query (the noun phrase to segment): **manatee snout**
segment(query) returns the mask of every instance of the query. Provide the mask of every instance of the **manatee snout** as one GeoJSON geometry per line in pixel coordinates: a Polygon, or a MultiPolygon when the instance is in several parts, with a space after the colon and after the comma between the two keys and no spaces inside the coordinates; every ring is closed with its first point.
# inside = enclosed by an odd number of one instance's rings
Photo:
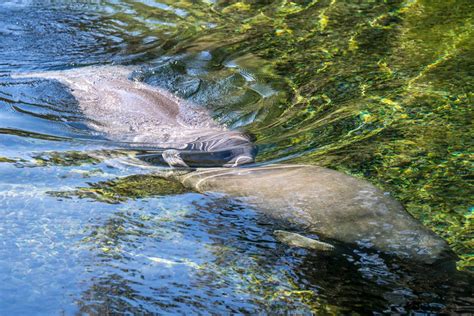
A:
{"type": "Polygon", "coordinates": [[[193,168],[200,167],[236,167],[254,162],[257,151],[256,146],[251,142],[250,137],[243,133],[236,131],[221,131],[223,132],[199,137],[193,142],[189,143],[184,149],[168,149],[161,151],[149,151],[145,154],[137,155],[138,158],[148,163],[156,165],[168,165],[172,167],[189,167],[193,168]]]}

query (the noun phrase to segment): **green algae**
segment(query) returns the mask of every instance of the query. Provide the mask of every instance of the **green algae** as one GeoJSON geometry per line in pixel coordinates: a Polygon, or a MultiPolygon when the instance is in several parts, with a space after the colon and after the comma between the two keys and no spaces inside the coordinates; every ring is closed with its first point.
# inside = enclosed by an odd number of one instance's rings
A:
{"type": "MultiPolygon", "coordinates": [[[[113,216],[108,219],[103,223],[98,223],[92,224],[86,228],[87,236],[81,239],[80,244],[97,252],[100,257],[119,259],[128,254],[124,251],[124,247],[129,242],[135,238],[146,238],[172,240],[176,240],[180,238],[180,233],[176,232],[171,226],[167,226],[169,223],[178,221],[187,216],[189,211],[184,208],[172,209],[170,210],[163,207],[158,214],[144,214],[139,210],[126,207],[115,212],[113,216]]],[[[160,260],[160,257],[149,257],[150,262],[172,265],[174,262],[164,259],[160,260]]],[[[181,264],[185,264],[193,268],[199,269],[200,267],[193,262],[182,260],[181,264]]]]}
{"type": "Polygon", "coordinates": [[[68,198],[75,197],[92,199],[101,202],[116,204],[132,199],[136,199],[185,193],[190,191],[177,182],[166,179],[159,176],[149,174],[147,175],[134,175],[115,179],[107,181],[102,181],[95,183],[88,183],[89,187],[80,187],[74,190],[68,191],[61,191],[47,192],[51,195],[59,197],[68,198]]]}
{"type": "Polygon", "coordinates": [[[10,159],[11,158],[1,157],[0,155],[0,163],[12,163],[16,162],[16,160],[10,159]]]}
{"type": "Polygon", "coordinates": [[[125,157],[131,154],[130,152],[115,150],[98,150],[94,151],[58,151],[44,152],[33,155],[33,166],[61,166],[66,167],[70,166],[91,165],[96,165],[108,159],[120,157],[125,157]]]}
{"type": "MultiPolygon", "coordinates": [[[[134,2],[135,12],[118,14],[110,18],[130,25],[130,32],[165,38],[156,55],[208,50],[216,57],[216,68],[222,67],[222,56],[231,56],[281,92],[275,100],[259,103],[263,115],[245,128],[255,135],[260,149],[259,161],[291,158],[295,162],[323,165],[369,180],[394,195],[415,216],[446,239],[462,259],[458,265],[460,269],[473,270],[474,264],[472,182],[472,88],[472,15],[472,4],[467,1],[370,1],[346,2],[338,0],[300,1],[164,1],[172,6],[186,9],[190,14],[184,18],[134,2]],[[152,22],[154,17],[173,20],[175,25],[157,25],[152,22]]],[[[296,302],[302,302],[316,314],[336,315],[356,312],[324,302],[338,296],[305,289],[304,283],[312,280],[283,274],[257,261],[246,262],[236,249],[216,244],[214,251],[219,259],[212,263],[200,264],[183,259],[182,263],[203,274],[217,272],[215,280],[226,287],[225,275],[248,281],[237,293],[262,295],[270,303],[282,304],[281,310],[286,310],[296,302]]],[[[146,233],[138,230],[152,221],[168,222],[175,219],[171,213],[164,216],[144,215],[138,209],[119,212],[104,224],[91,221],[92,231],[80,244],[97,251],[102,260],[128,257],[123,242],[146,233]],[[136,227],[127,226],[131,220],[136,227]]],[[[50,193],[64,198],[77,197],[115,204],[131,199],[161,196],[170,183],[140,175],[95,183],[72,191],[50,193]]],[[[114,309],[114,305],[102,293],[107,293],[118,301],[146,301],[148,297],[141,297],[120,273],[112,273],[109,282],[100,277],[93,280],[90,289],[84,292],[84,301],[105,302],[102,314],[114,309]]],[[[100,155],[74,152],[70,154],[58,153],[37,155],[36,162],[43,166],[75,166],[100,164],[105,158],[100,155]]],[[[149,234],[158,234],[157,230],[164,230],[158,238],[173,238],[174,229],[165,230],[158,226],[149,234]]],[[[324,274],[325,267],[310,261],[311,267],[318,270],[317,278],[331,278],[324,274]]],[[[157,257],[150,257],[150,263],[168,266],[175,262],[157,257]]],[[[334,288],[345,288],[353,276],[343,282],[335,282],[334,288]]],[[[25,133],[19,135],[41,139],[61,140],[25,133]]],[[[344,270],[330,274],[339,280],[344,270]]],[[[207,76],[213,79],[215,68],[207,76]]],[[[231,116],[222,115],[225,121],[231,116]]],[[[186,211],[177,208],[177,213],[186,211]]]]}
{"type": "Polygon", "coordinates": [[[326,297],[321,295],[313,289],[308,289],[302,284],[295,280],[295,276],[287,271],[278,269],[273,269],[273,263],[267,262],[267,258],[256,257],[243,258],[237,256],[238,250],[226,245],[213,245],[208,247],[215,257],[215,261],[200,265],[198,273],[205,274],[211,272],[221,277],[213,279],[219,285],[219,280],[231,278],[244,281],[245,286],[236,288],[236,292],[244,294],[249,293],[256,297],[263,297],[267,305],[273,310],[285,310],[285,306],[289,305],[294,306],[295,313],[305,314],[309,310],[313,313],[325,315],[338,315],[349,310],[329,303],[326,297]]]}

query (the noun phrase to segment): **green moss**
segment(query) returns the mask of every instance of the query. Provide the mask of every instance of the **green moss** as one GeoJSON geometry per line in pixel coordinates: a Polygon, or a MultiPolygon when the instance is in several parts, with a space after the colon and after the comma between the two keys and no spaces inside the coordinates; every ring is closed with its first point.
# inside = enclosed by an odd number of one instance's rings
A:
{"type": "Polygon", "coordinates": [[[16,160],[10,159],[11,158],[1,157],[0,155],[0,163],[12,163],[16,162],[16,160]]]}
{"type": "Polygon", "coordinates": [[[100,162],[100,160],[91,156],[87,153],[76,151],[71,151],[67,152],[55,152],[43,153],[39,155],[35,155],[33,158],[35,163],[40,166],[75,166],[85,164],[96,164],[100,162]]]}
{"type": "Polygon", "coordinates": [[[158,176],[152,175],[133,175],[128,177],[118,178],[113,180],[94,183],[90,183],[88,187],[81,187],[73,191],[49,192],[49,194],[60,197],[70,197],[89,198],[98,201],[108,203],[119,203],[131,199],[145,198],[150,197],[184,193],[189,191],[178,182],[168,180],[158,176]]]}
{"type": "Polygon", "coordinates": [[[116,157],[125,157],[128,153],[124,151],[112,150],[114,151],[101,150],[97,151],[93,151],[85,152],[80,151],[48,152],[44,152],[33,156],[34,161],[35,165],[40,166],[66,166],[95,165],[100,163],[105,160],[116,157]]]}

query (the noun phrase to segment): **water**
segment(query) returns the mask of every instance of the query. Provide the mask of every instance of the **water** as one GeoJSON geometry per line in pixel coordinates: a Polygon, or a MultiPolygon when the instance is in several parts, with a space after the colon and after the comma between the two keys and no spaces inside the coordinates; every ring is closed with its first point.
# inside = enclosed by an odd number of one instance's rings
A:
{"type": "Polygon", "coordinates": [[[257,140],[259,162],[290,161],[324,165],[371,180],[399,198],[411,213],[447,239],[462,260],[457,264],[462,271],[472,268],[472,227],[467,182],[469,125],[467,104],[473,84],[468,55],[472,50],[472,3],[457,0],[447,5],[437,1],[349,2],[330,1],[264,2],[121,1],[68,3],[59,1],[3,1],[0,10],[0,314],[192,314],[265,313],[269,314],[408,313],[472,312],[472,277],[466,272],[420,266],[365,249],[342,246],[333,256],[285,246],[275,240],[273,230],[284,229],[251,207],[221,195],[202,195],[149,175],[156,169],[127,163],[129,153],[87,127],[87,120],[77,109],[75,101],[59,83],[10,78],[12,72],[59,70],[91,65],[122,64],[137,66],[136,79],[168,89],[185,98],[208,107],[220,123],[247,131],[257,140]]]}

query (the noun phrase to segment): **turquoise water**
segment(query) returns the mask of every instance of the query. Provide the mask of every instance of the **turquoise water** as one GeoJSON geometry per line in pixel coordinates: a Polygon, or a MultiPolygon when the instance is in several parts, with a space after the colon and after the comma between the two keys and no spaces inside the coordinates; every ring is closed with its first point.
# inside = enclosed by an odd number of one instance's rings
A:
{"type": "MultiPolygon", "coordinates": [[[[340,246],[340,252],[330,255],[284,246],[273,238],[273,230],[286,229],[247,205],[221,195],[192,193],[171,183],[152,182],[148,175],[156,169],[127,163],[127,152],[87,126],[87,119],[78,111],[75,99],[57,82],[10,78],[12,72],[59,70],[91,65],[122,64],[139,66],[138,79],[166,88],[211,110],[216,120],[233,128],[240,128],[252,134],[259,148],[258,161],[299,161],[326,165],[366,178],[393,191],[418,218],[447,233],[447,238],[469,267],[469,242],[472,231],[465,212],[464,173],[465,149],[461,146],[467,134],[459,133],[451,151],[459,153],[448,160],[427,141],[429,151],[414,153],[402,146],[411,139],[399,137],[398,123],[407,134],[416,134],[411,118],[438,137],[420,105],[404,112],[393,108],[409,106],[402,102],[410,72],[419,75],[413,68],[403,68],[405,61],[390,61],[376,43],[391,42],[390,32],[401,29],[409,42],[413,16],[400,16],[410,8],[424,16],[416,1],[400,2],[278,2],[191,2],[119,1],[71,4],[66,2],[8,1],[0,6],[0,315],[101,314],[272,314],[409,313],[472,312],[472,277],[467,273],[436,267],[430,268],[388,257],[369,249],[340,246]],[[419,174],[433,161],[453,165],[442,175],[432,173],[433,182],[421,182],[419,174]],[[346,37],[353,38],[348,51],[364,48],[372,54],[350,56],[339,47],[346,37]],[[412,201],[407,196],[419,197],[421,186],[428,197],[439,190],[441,202],[412,201]],[[463,189],[456,193],[442,191],[438,184],[444,181],[463,189]],[[349,32],[355,20],[360,24],[359,37],[349,32]],[[368,21],[387,27],[368,31],[368,21]],[[378,61],[377,69],[368,66],[371,59],[378,61]],[[356,91],[365,86],[367,97],[356,91]],[[417,160],[410,160],[411,156],[429,157],[417,160]],[[374,169],[381,170],[386,177],[378,175],[374,169]],[[320,78],[315,74],[331,72],[320,78]]],[[[435,105],[440,97],[453,101],[442,104],[453,108],[464,101],[461,91],[455,100],[429,85],[435,105]]],[[[456,51],[456,45],[464,47],[464,29],[453,26],[461,37],[448,53],[461,57],[464,51],[456,51]]],[[[413,58],[425,60],[422,71],[430,68],[430,46],[413,58]]],[[[460,112],[447,112],[454,128],[463,123],[460,112]]],[[[453,22],[469,21],[452,2],[453,22]]],[[[410,90],[428,83],[412,81],[410,90]]],[[[421,140],[416,148],[426,148],[421,140]]]]}

